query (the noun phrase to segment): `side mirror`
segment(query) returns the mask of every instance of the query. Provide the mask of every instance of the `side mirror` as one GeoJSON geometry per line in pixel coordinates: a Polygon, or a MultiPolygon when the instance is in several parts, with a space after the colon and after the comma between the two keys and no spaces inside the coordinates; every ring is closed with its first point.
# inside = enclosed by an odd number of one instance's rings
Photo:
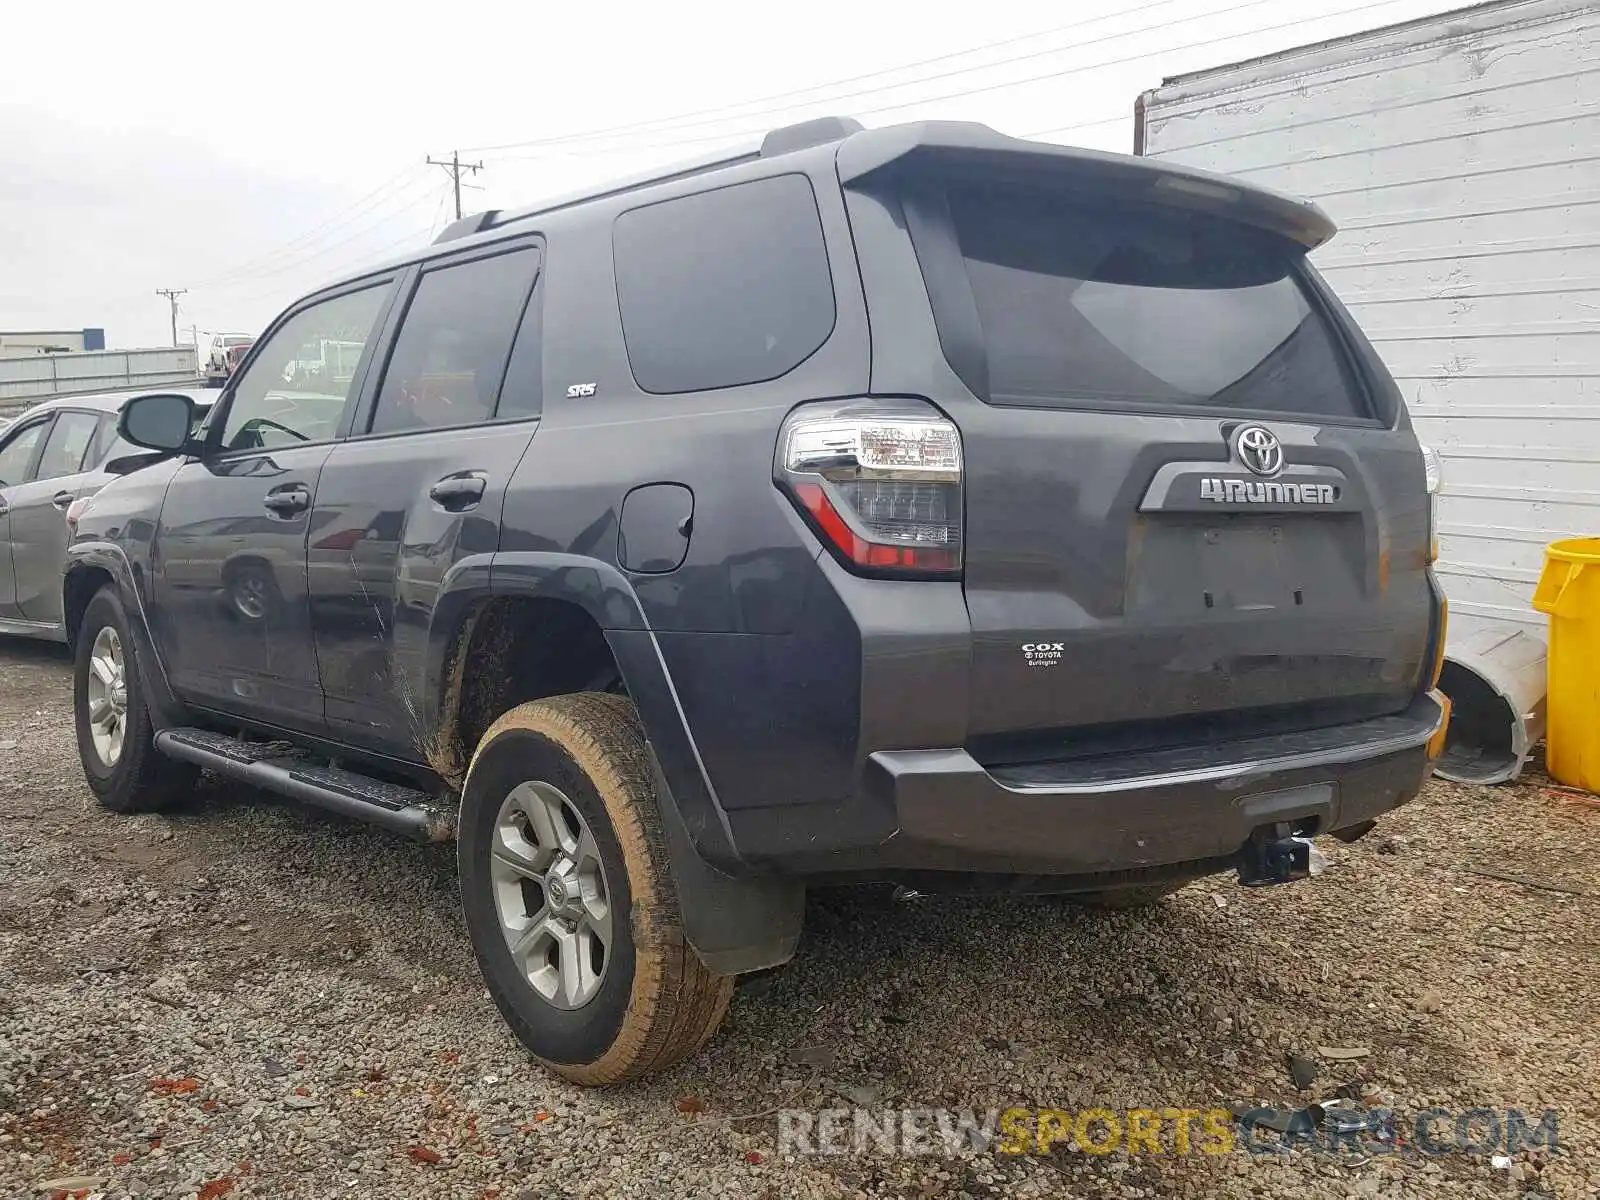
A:
{"type": "Polygon", "coordinates": [[[190,397],[179,394],[156,393],[135,398],[124,406],[119,417],[118,430],[121,437],[132,444],[167,453],[179,453],[189,444],[196,414],[196,405],[190,397]]]}

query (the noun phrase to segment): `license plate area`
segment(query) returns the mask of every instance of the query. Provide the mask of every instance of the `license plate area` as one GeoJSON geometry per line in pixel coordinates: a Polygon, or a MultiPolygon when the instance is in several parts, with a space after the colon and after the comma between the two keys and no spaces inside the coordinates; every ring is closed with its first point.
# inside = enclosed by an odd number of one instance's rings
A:
{"type": "Polygon", "coordinates": [[[1127,588],[1130,612],[1195,617],[1208,613],[1269,612],[1287,614],[1297,610],[1322,609],[1360,597],[1359,548],[1362,530],[1356,514],[1290,515],[1209,515],[1140,517],[1140,535],[1132,539],[1127,588]]]}

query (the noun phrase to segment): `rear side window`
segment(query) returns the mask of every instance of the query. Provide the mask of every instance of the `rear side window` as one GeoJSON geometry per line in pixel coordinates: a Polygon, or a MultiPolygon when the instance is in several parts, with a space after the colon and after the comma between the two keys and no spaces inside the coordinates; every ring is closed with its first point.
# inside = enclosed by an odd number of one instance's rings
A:
{"type": "Polygon", "coordinates": [[[44,480],[76,474],[81,471],[87,451],[98,429],[100,418],[96,413],[69,411],[59,413],[47,441],[35,475],[35,479],[44,480]]]}
{"type": "Polygon", "coordinates": [[[1253,410],[1342,418],[1369,416],[1367,406],[1322,311],[1312,305],[1297,270],[1302,254],[1286,240],[1205,214],[1089,202],[1040,188],[971,185],[950,188],[949,210],[981,326],[992,402],[1042,407],[1107,403],[1253,410]]]}
{"type": "Polygon", "coordinates": [[[424,272],[410,301],[382,382],[371,427],[372,434],[476,424],[492,417],[508,359],[539,260],[535,247],[520,250],[424,272]]]}
{"type": "Polygon", "coordinates": [[[644,391],[667,394],[723,388],[777,379],[803,362],[827,340],[835,321],[835,301],[819,212],[809,180],[803,175],[782,175],[666,201],[624,213],[613,227],[616,277],[626,348],[635,380],[644,391]]]}

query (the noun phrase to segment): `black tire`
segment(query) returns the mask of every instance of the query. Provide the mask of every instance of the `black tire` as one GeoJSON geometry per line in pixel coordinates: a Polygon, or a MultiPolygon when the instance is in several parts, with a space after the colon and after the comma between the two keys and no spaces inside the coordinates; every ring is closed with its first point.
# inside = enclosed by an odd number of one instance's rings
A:
{"type": "Polygon", "coordinates": [[[459,872],[466,923],[489,991],[514,1033],[539,1061],[564,1078],[582,1085],[607,1084],[654,1074],[695,1053],[712,1036],[725,1014],[733,992],[734,978],[711,973],[684,939],[664,831],[652,783],[651,753],[630,700],[612,694],[582,693],[526,703],[502,715],[485,734],[475,751],[463,792],[459,831],[459,872]],[[613,914],[612,943],[596,994],[579,1008],[557,1008],[536,991],[513,957],[497,913],[490,867],[497,817],[511,791],[532,780],[558,788],[587,823],[597,845],[613,914]]]}
{"type": "Polygon", "coordinates": [[[97,593],[86,609],[74,650],[74,721],[79,752],[86,779],[101,806],[119,813],[153,812],[170,807],[192,792],[201,772],[196,767],[165,757],[153,747],[154,730],[142,688],[142,673],[125,610],[115,590],[108,586],[97,593]],[[95,747],[89,723],[88,685],[92,650],[102,630],[113,629],[122,646],[127,699],[120,754],[114,763],[107,763],[95,747]]]}
{"type": "Polygon", "coordinates": [[[1065,894],[1062,899],[1079,906],[1117,910],[1138,909],[1154,905],[1182,888],[1187,881],[1171,883],[1139,885],[1093,892],[1065,894]]]}

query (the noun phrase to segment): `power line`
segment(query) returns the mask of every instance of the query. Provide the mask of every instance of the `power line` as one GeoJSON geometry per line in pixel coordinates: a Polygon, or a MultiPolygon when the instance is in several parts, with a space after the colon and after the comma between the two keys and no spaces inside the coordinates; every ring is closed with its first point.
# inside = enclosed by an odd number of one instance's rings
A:
{"type": "Polygon", "coordinates": [[[187,293],[188,289],[184,288],[156,288],[155,294],[166,297],[169,301],[171,325],[171,338],[174,349],[178,346],[178,328],[177,324],[178,310],[178,297],[187,293]]]}
{"type": "Polygon", "coordinates": [[[361,232],[379,227],[415,207],[424,197],[431,198],[432,188],[420,193],[414,189],[422,184],[419,167],[414,166],[405,173],[413,176],[411,180],[397,183],[393,180],[378,192],[369,194],[368,202],[350,210],[338,220],[327,224],[318,235],[301,238],[298,248],[288,245],[278,251],[256,259],[254,265],[244,266],[206,281],[209,286],[225,285],[257,278],[264,274],[277,273],[314,260],[332,249],[336,249],[361,232]]]}
{"type": "MultiPolygon", "coordinates": [[[[1266,33],[1278,32],[1316,22],[1390,6],[1408,0],[1371,0],[1362,5],[1216,37],[1152,52],[1147,52],[1099,62],[1065,72],[1050,72],[961,91],[867,110],[870,116],[899,111],[922,104],[988,92],[1045,80],[1064,74],[1078,74],[1133,62],[1159,54],[1168,54],[1191,50],[1266,33]]],[[[1208,15],[1219,16],[1268,3],[1275,4],[1278,0],[1252,0],[1208,15]]],[[[1186,23],[1180,20],[1171,23],[1175,25],[1186,23]]]]}
{"type": "Polygon", "coordinates": [[[1016,135],[1024,140],[1038,139],[1047,135],[1070,133],[1130,121],[1132,117],[1132,107],[1131,104],[1126,112],[1113,116],[1096,120],[1076,123],[1069,125],[1031,131],[1016,135]]]}
{"type": "Polygon", "coordinates": [[[462,216],[461,191],[461,180],[463,171],[475,173],[483,170],[484,165],[482,161],[475,163],[461,163],[459,151],[453,151],[449,161],[437,160],[431,157],[426,160],[428,164],[443,167],[450,176],[453,183],[455,219],[459,220],[462,216]]]}
{"type": "MultiPolygon", "coordinates": [[[[401,237],[370,250],[363,250],[353,257],[340,260],[322,269],[330,280],[351,274],[358,268],[377,265],[395,251],[408,244],[431,241],[438,222],[438,215],[451,194],[445,190],[440,197],[433,221],[427,228],[415,229],[401,237]]],[[[242,297],[233,297],[228,303],[235,307],[244,306],[292,290],[286,287],[274,287],[265,291],[242,297]]]]}
{"type": "Polygon", "coordinates": [[[242,284],[251,284],[258,280],[305,268],[330,254],[335,254],[347,249],[352,239],[359,233],[369,233],[435,200],[434,190],[430,187],[427,191],[412,196],[407,204],[384,215],[376,221],[366,223],[359,229],[348,229],[342,241],[319,247],[306,247],[307,251],[286,261],[266,266],[261,269],[237,274],[212,283],[211,290],[227,290],[242,284]]]}
{"type": "MultiPolygon", "coordinates": [[[[1151,0],[1125,9],[916,61],[844,78],[756,98],[731,105],[713,107],[646,121],[511,143],[467,147],[470,151],[489,153],[498,151],[594,140],[613,135],[625,136],[640,133],[663,132],[757,115],[735,110],[826,90],[1035,40],[1094,24],[1177,3],[1182,0],[1151,0]],[[694,121],[700,117],[711,117],[705,121],[694,121]],[[667,126],[663,129],[651,129],[655,126],[667,126]]],[[[871,91],[887,90],[927,80],[917,79],[884,86],[871,91]]],[[[982,64],[969,70],[1004,64],[1008,59],[996,63],[982,64]]],[[[820,103],[848,97],[824,97],[815,102],[820,103]]],[[[800,105],[783,105],[788,110],[800,105]]]]}
{"type": "MultiPolygon", "coordinates": [[[[1326,20],[1333,20],[1405,2],[1401,0],[1370,0],[1360,5],[1282,22],[1266,27],[1222,35],[1184,44],[1086,64],[1079,67],[1050,71],[878,106],[864,110],[860,115],[871,116],[1031,84],[1067,75],[1076,75],[1163,55],[1177,54],[1265,33],[1279,32],[1326,20]]],[[[1057,46],[954,71],[943,72],[832,98],[828,101],[895,91],[911,85],[1005,66],[1078,49],[1100,43],[1113,42],[1207,18],[1214,18],[1257,7],[1276,0],[1249,0],[1222,9],[1181,18],[1159,25],[1145,26],[1076,43],[1070,46],[1057,46]]],[[[1006,45],[1029,41],[1061,30],[1164,6],[1177,0],[1155,0],[1130,9],[1047,31],[1009,39],[915,63],[911,67],[957,58],[1006,45]]],[[[631,149],[645,151],[710,142],[722,142],[765,134],[769,129],[761,128],[671,140],[632,147],[586,148],[588,153],[613,154],[631,149]]],[[[484,168],[484,162],[462,163],[456,150],[448,161],[428,158],[428,164],[443,167],[451,177],[457,215],[461,212],[460,191],[463,172],[476,173],[484,168]]],[[[603,137],[613,131],[602,131],[506,144],[503,148],[572,144],[603,137]]],[[[1129,119],[1125,114],[1064,126],[1059,126],[1022,135],[1031,138],[1112,124],[1129,119]]],[[[244,273],[246,278],[256,278],[305,265],[338,247],[327,247],[300,261],[265,271],[244,273]]],[[[660,118],[640,125],[613,127],[625,136],[650,136],[649,126],[678,118],[660,118]]],[[[842,80],[832,84],[816,85],[766,98],[770,100],[834,87],[851,81],[842,80]]],[[[412,233],[392,244],[396,246],[431,233],[438,223],[437,212],[429,230],[412,233]]],[[[505,160],[540,160],[549,155],[500,155],[505,160]]],[[[862,79],[909,69],[903,66],[853,78],[862,79]]],[[[384,219],[390,220],[417,207],[418,203],[414,201],[384,219]]],[[[403,172],[376,191],[381,191],[404,176],[403,172]]],[[[371,253],[373,258],[393,247],[387,246],[371,253]]],[[[766,100],[744,101],[745,106],[762,103],[766,100]]],[[[751,118],[764,114],[755,112],[739,114],[751,118]]],[[[304,241],[313,235],[308,234],[297,240],[304,241]]],[[[786,109],[769,110],[780,114],[786,109]]],[[[498,147],[480,147],[486,151],[498,147]]]]}
{"type": "MultiPolygon", "coordinates": [[[[1060,70],[1052,70],[1037,74],[860,110],[859,116],[875,116],[954,99],[1022,86],[1068,75],[1076,76],[1161,55],[1179,53],[1261,34],[1275,32],[1401,3],[1407,0],[1372,0],[1364,4],[1249,30],[1060,70]]],[[[604,148],[567,152],[574,155],[613,154],[630,150],[653,150],[710,143],[721,143],[762,136],[771,128],[764,127],[679,139],[641,146],[604,148]]],[[[1112,41],[1182,24],[1201,17],[1190,17],[1159,26],[1151,26],[1096,40],[1112,41]]],[[[1247,2],[1202,15],[1206,17],[1220,16],[1267,4],[1276,4],[1279,0],[1247,0],[1247,2]]],[[[1079,47],[1056,48],[988,65],[999,66],[1079,47]]],[[[548,155],[500,155],[503,161],[545,160],[548,155]]],[[[1063,132],[1072,127],[1063,127],[1053,132],[1063,132]]]]}
{"type": "Polygon", "coordinates": [[[327,234],[348,225],[359,217],[379,207],[394,195],[403,190],[402,182],[409,176],[415,176],[420,169],[416,164],[410,164],[325,221],[282,245],[239,263],[214,276],[201,281],[196,286],[207,286],[239,277],[249,277],[255,268],[320,240],[327,234]]]}
{"type": "Polygon", "coordinates": [[[449,193],[442,193],[428,232],[428,238],[430,242],[436,236],[445,208],[445,204],[449,197],[449,193]]]}

